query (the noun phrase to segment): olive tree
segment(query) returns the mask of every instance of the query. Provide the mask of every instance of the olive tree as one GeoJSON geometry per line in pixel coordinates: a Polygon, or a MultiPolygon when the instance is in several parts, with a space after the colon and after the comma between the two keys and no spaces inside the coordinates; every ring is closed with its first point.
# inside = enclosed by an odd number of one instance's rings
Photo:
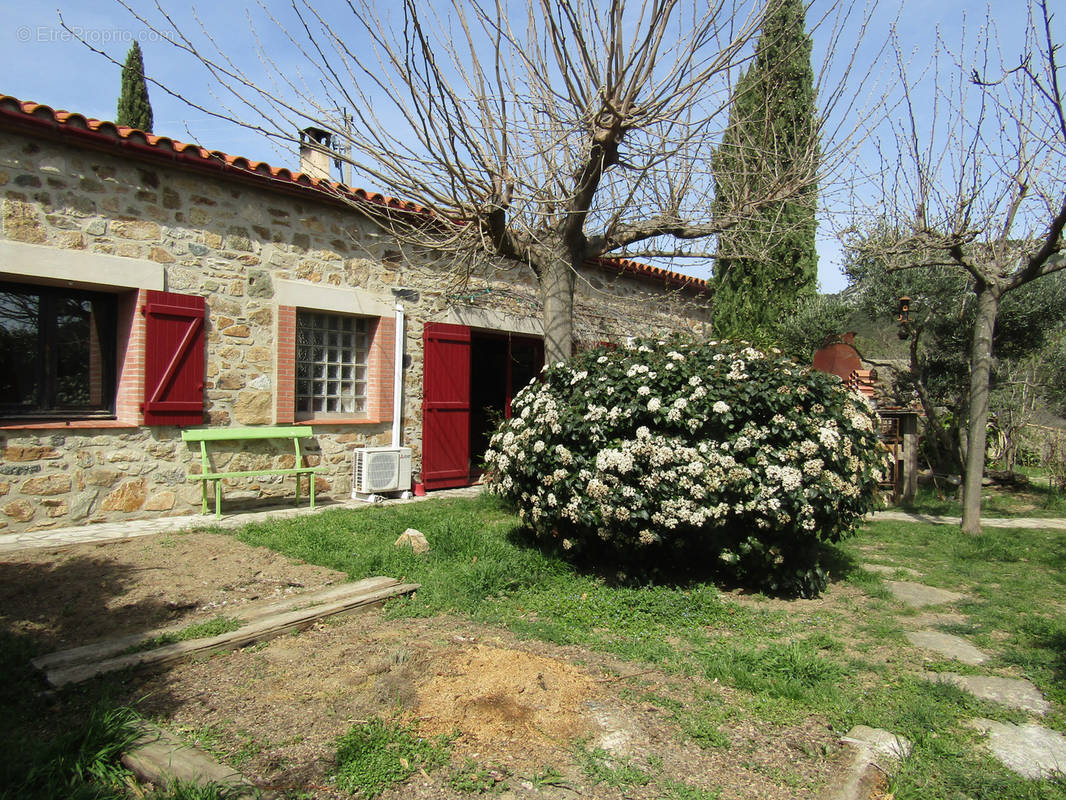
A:
{"type": "Polygon", "coordinates": [[[993,359],[993,335],[1003,297],[1066,266],[1062,250],[1066,211],[1066,118],[1052,15],[1046,0],[1029,3],[1025,49],[1012,59],[1001,53],[991,20],[981,32],[976,49],[954,52],[945,45],[943,35],[930,67],[915,80],[901,46],[897,48],[900,83],[903,88],[903,113],[893,116],[890,140],[882,144],[881,184],[876,207],[865,213],[886,215],[889,223],[873,254],[887,259],[894,269],[941,267],[959,271],[972,281],[974,321],[969,348],[968,430],[964,480],[963,529],[971,534],[980,532],[980,505],[993,359]],[[920,93],[925,83],[931,85],[927,96],[920,93]]]}

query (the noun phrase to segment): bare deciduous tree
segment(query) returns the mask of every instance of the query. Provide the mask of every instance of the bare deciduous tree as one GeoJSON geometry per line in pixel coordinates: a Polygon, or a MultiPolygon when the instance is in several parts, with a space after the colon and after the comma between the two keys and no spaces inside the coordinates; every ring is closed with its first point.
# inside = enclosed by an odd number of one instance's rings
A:
{"type": "Polygon", "coordinates": [[[596,0],[444,0],[436,5],[410,0],[388,5],[370,0],[346,0],[343,19],[308,0],[295,0],[285,21],[263,12],[301,56],[306,70],[298,75],[277,66],[277,54],[262,46],[258,55],[271,80],[255,79],[213,40],[205,27],[189,35],[160,1],[153,20],[117,0],[144,24],[203,62],[234,103],[209,112],[289,143],[297,130],[313,125],[332,133],[332,154],[347,162],[354,182],[419,204],[424,215],[377,205],[362,208],[399,241],[466,270],[486,260],[526,264],[538,275],[543,299],[547,358],[558,361],[570,356],[575,278],[581,265],[603,257],[658,258],[710,257],[714,247],[702,244],[730,225],[825,179],[864,117],[859,96],[875,109],[865,78],[845,80],[854,64],[854,47],[842,47],[845,36],[861,37],[869,17],[826,1],[823,16],[810,15],[828,46],[818,88],[823,120],[810,152],[791,158],[790,169],[761,178],[757,195],[740,195],[713,215],[710,156],[725,127],[737,69],[751,58],[764,10],[759,0],[600,2],[596,0]]]}
{"type": "Polygon", "coordinates": [[[881,166],[882,183],[876,211],[892,221],[891,235],[877,243],[882,258],[887,254],[898,269],[935,265],[952,267],[972,275],[976,297],[976,322],[970,347],[969,415],[964,484],[963,529],[970,534],[980,532],[980,500],[989,413],[989,388],[993,356],[992,337],[1002,296],[1048,274],[1066,268],[1066,256],[1062,252],[1066,210],[1066,121],[1057,45],[1047,0],[1030,3],[1024,51],[1012,61],[1001,54],[991,14],[972,51],[963,46],[954,52],[940,39],[930,67],[916,80],[897,45],[899,72],[907,112],[897,117],[881,166]],[[917,93],[925,82],[931,82],[932,105],[917,93]]]}

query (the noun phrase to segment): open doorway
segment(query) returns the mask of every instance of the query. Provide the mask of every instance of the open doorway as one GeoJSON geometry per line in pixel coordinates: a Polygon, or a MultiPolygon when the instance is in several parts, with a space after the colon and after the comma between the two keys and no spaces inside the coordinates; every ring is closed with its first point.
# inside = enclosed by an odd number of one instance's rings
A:
{"type": "Polygon", "coordinates": [[[509,418],[513,397],[538,374],[543,364],[543,342],[537,338],[493,331],[473,330],[465,326],[431,323],[425,326],[423,406],[422,479],[427,490],[468,485],[480,476],[482,459],[492,433],[501,418],[509,418]]]}
{"type": "Polygon", "coordinates": [[[473,331],[471,341],[471,382],[470,447],[471,479],[475,480],[480,475],[483,456],[488,447],[491,435],[501,420],[511,416],[511,401],[539,372],[543,364],[543,345],[542,340],[511,335],[473,331]]]}

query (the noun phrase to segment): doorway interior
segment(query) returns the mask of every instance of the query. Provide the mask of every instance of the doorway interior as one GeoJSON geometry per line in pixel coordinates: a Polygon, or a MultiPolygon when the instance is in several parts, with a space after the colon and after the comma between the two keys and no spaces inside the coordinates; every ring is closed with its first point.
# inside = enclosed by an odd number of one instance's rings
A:
{"type": "Polygon", "coordinates": [[[540,372],[543,363],[543,343],[539,339],[487,332],[471,331],[471,381],[470,447],[471,481],[480,476],[480,466],[492,434],[502,419],[510,419],[512,399],[540,372]]]}
{"type": "Polygon", "coordinates": [[[512,399],[540,372],[544,359],[543,341],[536,337],[441,323],[428,323],[424,331],[424,351],[422,477],[426,489],[467,486],[480,478],[482,459],[493,432],[501,420],[510,417],[512,399]]]}

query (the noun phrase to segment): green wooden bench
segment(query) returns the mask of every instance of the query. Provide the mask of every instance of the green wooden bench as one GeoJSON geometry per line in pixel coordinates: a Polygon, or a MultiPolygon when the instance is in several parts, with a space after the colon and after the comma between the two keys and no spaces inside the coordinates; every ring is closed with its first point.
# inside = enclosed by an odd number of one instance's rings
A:
{"type": "Polygon", "coordinates": [[[207,514],[208,482],[215,481],[215,512],[217,518],[221,518],[221,479],[266,475],[296,475],[296,501],[299,505],[301,475],[308,474],[309,483],[310,509],[315,507],[315,485],[314,474],[326,471],[323,467],[304,466],[299,440],[310,437],[314,434],[309,426],[283,426],[265,427],[188,429],[182,430],[182,439],[187,442],[199,442],[202,462],[202,472],[198,474],[189,474],[188,479],[201,481],[202,491],[202,513],[207,514]],[[264,439],[291,439],[296,460],[293,468],[271,468],[226,472],[214,471],[209,458],[207,446],[208,442],[235,442],[264,439]]]}

